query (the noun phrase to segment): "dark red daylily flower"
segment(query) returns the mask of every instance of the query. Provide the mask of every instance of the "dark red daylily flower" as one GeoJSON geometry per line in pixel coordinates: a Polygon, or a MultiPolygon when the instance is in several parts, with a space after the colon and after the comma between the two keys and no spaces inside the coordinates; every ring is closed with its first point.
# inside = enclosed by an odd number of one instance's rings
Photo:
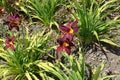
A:
{"type": "Polygon", "coordinates": [[[19,5],[19,3],[21,0],[14,1],[10,0],[7,0],[8,3],[16,5],[19,5]]]}
{"type": "Polygon", "coordinates": [[[15,4],[15,2],[10,0],[7,0],[7,2],[11,4],[15,4]]]}
{"type": "Polygon", "coordinates": [[[15,38],[14,35],[12,38],[8,37],[6,37],[5,45],[4,50],[7,50],[8,48],[12,48],[10,49],[15,50],[14,46],[14,42],[15,38]]]}
{"type": "Polygon", "coordinates": [[[15,13],[13,16],[8,16],[6,20],[6,24],[8,24],[9,28],[9,30],[12,30],[13,28],[17,28],[15,29],[19,31],[19,29],[18,25],[20,24],[21,20],[19,16],[15,13]]]}
{"type": "Polygon", "coordinates": [[[77,31],[81,28],[77,27],[76,27],[78,22],[77,18],[75,21],[71,22],[66,25],[64,25],[60,26],[60,30],[61,30],[64,35],[65,33],[65,37],[66,36],[71,39],[72,39],[73,35],[77,32],[79,32],[77,31]]]}
{"type": "Polygon", "coordinates": [[[1,7],[0,10],[0,17],[5,11],[5,7],[1,7]]]}
{"type": "Polygon", "coordinates": [[[70,56],[71,51],[71,47],[75,45],[69,40],[71,39],[64,37],[60,38],[59,39],[58,37],[57,42],[59,45],[57,49],[58,54],[59,53],[64,50],[66,51],[66,54],[67,52],[70,56]]]}

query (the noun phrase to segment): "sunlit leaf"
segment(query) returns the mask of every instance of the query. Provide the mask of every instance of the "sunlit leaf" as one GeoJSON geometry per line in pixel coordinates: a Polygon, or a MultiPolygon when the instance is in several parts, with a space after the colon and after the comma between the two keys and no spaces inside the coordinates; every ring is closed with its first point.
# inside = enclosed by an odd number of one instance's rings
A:
{"type": "Polygon", "coordinates": [[[116,44],[116,43],[109,39],[100,39],[101,42],[103,42],[107,43],[111,45],[118,46],[118,47],[120,46],[116,44]]]}

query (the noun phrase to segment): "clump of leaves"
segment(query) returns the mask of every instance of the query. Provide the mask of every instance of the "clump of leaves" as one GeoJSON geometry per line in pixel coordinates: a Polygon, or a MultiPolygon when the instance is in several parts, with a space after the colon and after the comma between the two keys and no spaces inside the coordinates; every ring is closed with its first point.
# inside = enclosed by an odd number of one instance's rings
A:
{"type": "MultiPolygon", "coordinates": [[[[38,32],[37,34],[33,34],[32,36],[29,35],[28,28],[26,28],[26,33],[24,37],[20,36],[21,37],[17,37],[7,38],[5,45],[4,47],[4,43],[0,43],[1,44],[0,49],[0,57],[2,58],[1,63],[3,64],[0,64],[0,78],[3,78],[1,79],[5,80],[13,78],[12,79],[22,80],[26,79],[31,80],[33,79],[38,80],[42,77],[41,76],[45,75],[47,73],[44,73],[42,69],[38,66],[36,65],[38,62],[42,64],[43,63],[45,62],[41,60],[40,60],[42,56],[44,53],[48,53],[52,48],[53,47],[48,46],[48,42],[50,41],[49,35],[51,34],[51,31],[45,34],[44,35],[45,31],[44,29],[43,32],[38,32]]],[[[46,66],[47,66],[47,64],[43,65],[46,66]]],[[[49,78],[48,76],[47,78],[49,78]]]]}
{"type": "MultiPolygon", "coordinates": [[[[75,55],[69,55],[65,53],[66,54],[62,54],[65,56],[66,60],[67,63],[64,63],[64,64],[60,62],[56,63],[58,64],[56,65],[49,63],[48,64],[50,65],[46,66],[43,65],[47,63],[45,63],[42,65],[43,64],[38,64],[38,66],[39,66],[47,72],[52,74],[53,75],[58,79],[56,80],[104,80],[114,77],[119,76],[119,74],[107,75],[101,76],[100,78],[100,75],[104,67],[104,65],[102,62],[98,68],[91,69],[93,68],[88,64],[86,64],[83,56],[80,52],[80,54],[79,58],[74,56],[75,55]]],[[[53,80],[55,80],[54,78],[53,80]]]]}
{"type": "Polygon", "coordinates": [[[66,1],[67,0],[29,0],[28,3],[30,5],[27,6],[29,10],[27,11],[31,14],[29,15],[32,16],[34,18],[36,18],[40,20],[44,25],[49,27],[53,22],[54,24],[54,20],[55,14],[58,8],[62,3],[66,1]]]}
{"type": "Polygon", "coordinates": [[[117,6],[116,3],[120,1],[116,0],[112,0],[106,1],[107,0],[102,0],[99,2],[95,0],[89,0],[89,2],[88,4],[88,0],[82,0],[81,5],[80,4],[77,0],[74,2],[74,6],[76,10],[73,15],[78,18],[79,18],[79,24],[81,29],[80,30],[78,34],[77,33],[77,37],[81,40],[79,41],[86,43],[84,44],[89,44],[93,42],[97,42],[99,41],[107,43],[112,45],[119,46],[109,38],[109,35],[106,36],[108,37],[104,36],[109,33],[108,32],[112,30],[117,28],[117,27],[120,22],[119,15],[116,15],[113,19],[109,20],[105,20],[107,17],[115,11],[119,9],[120,9],[120,6],[117,6]],[[108,11],[109,10],[111,11],[108,11]]]}

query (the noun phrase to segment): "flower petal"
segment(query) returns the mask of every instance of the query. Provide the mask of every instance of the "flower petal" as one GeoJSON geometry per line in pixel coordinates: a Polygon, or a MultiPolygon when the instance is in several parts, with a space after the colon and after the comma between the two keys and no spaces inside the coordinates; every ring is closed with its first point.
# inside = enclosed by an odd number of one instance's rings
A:
{"type": "Polygon", "coordinates": [[[60,26],[61,31],[64,32],[69,32],[70,29],[66,26],[60,26]]]}
{"type": "Polygon", "coordinates": [[[9,36],[7,36],[6,39],[5,44],[9,44],[10,39],[11,40],[9,36]]]}
{"type": "Polygon", "coordinates": [[[66,54],[67,52],[70,56],[71,52],[71,48],[69,47],[65,47],[66,54]]]}
{"type": "Polygon", "coordinates": [[[62,46],[63,40],[64,42],[63,38],[58,38],[57,40],[57,44],[58,42],[60,46],[61,44],[62,46]]]}
{"type": "Polygon", "coordinates": [[[14,43],[15,37],[14,35],[11,39],[12,43],[13,41],[14,43]]]}
{"type": "Polygon", "coordinates": [[[63,38],[64,40],[69,39],[71,42],[73,39],[73,35],[72,35],[68,33],[64,34],[63,33],[63,38]]]}
{"type": "Polygon", "coordinates": [[[78,32],[80,28],[78,27],[73,27],[74,33],[78,32]]]}
{"type": "Polygon", "coordinates": [[[71,47],[75,45],[71,42],[69,42],[69,46],[71,47]]]}
{"type": "Polygon", "coordinates": [[[20,22],[22,20],[18,17],[20,16],[16,16],[15,20],[20,22]]]}
{"type": "Polygon", "coordinates": [[[4,49],[5,50],[6,50],[11,46],[9,44],[5,46],[4,49]]]}
{"type": "Polygon", "coordinates": [[[15,50],[14,45],[10,45],[10,48],[13,50],[15,50]]]}
{"type": "Polygon", "coordinates": [[[77,18],[75,21],[71,22],[71,27],[73,28],[74,26],[75,28],[78,22],[77,18]]]}
{"type": "Polygon", "coordinates": [[[58,47],[57,48],[57,52],[59,53],[64,49],[62,48],[64,47],[60,46],[58,47]]]}

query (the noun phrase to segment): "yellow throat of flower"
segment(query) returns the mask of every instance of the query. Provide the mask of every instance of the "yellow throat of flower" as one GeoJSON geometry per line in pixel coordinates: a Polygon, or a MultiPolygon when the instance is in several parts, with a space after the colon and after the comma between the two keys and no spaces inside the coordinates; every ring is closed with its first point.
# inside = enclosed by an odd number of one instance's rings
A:
{"type": "Polygon", "coordinates": [[[71,35],[74,31],[72,28],[70,28],[69,32],[71,35]]]}
{"type": "Polygon", "coordinates": [[[15,24],[19,24],[19,21],[14,21],[13,23],[15,24]]]}
{"type": "Polygon", "coordinates": [[[13,42],[11,41],[8,43],[11,45],[13,45],[13,42]]]}
{"type": "Polygon", "coordinates": [[[66,42],[63,42],[63,46],[66,47],[70,45],[66,42]]]}
{"type": "Polygon", "coordinates": [[[19,25],[19,21],[14,21],[11,25],[11,27],[15,27],[15,26],[19,25]]]}

